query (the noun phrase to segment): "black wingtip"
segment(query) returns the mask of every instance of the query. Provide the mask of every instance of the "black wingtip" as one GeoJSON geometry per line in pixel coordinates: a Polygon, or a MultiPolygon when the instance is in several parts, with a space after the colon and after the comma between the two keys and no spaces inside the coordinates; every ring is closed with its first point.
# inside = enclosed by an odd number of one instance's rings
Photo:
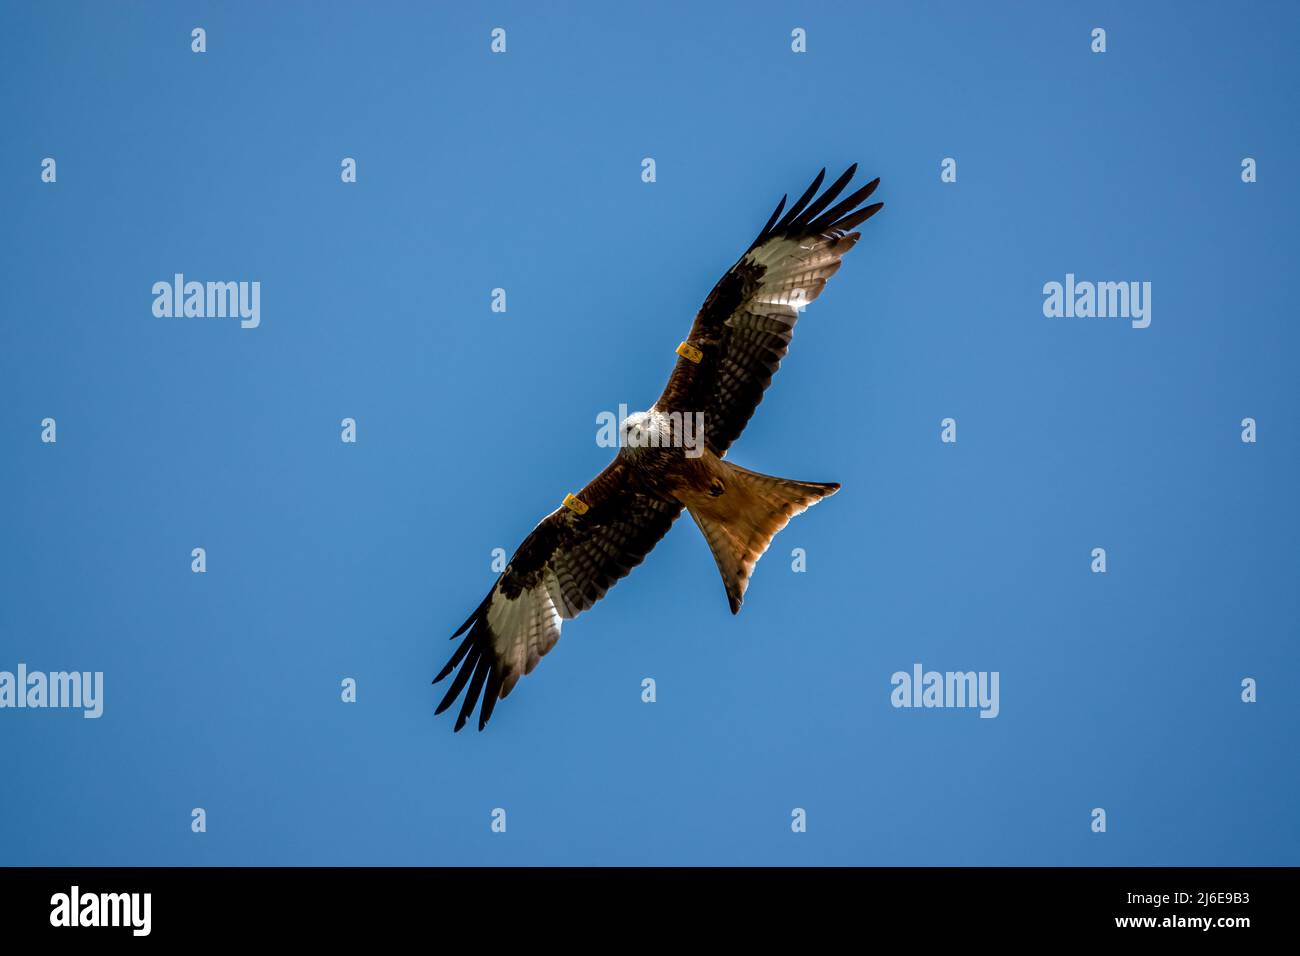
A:
{"type": "Polygon", "coordinates": [[[480,628],[475,626],[470,632],[439,675],[439,680],[460,664],[460,668],[435,712],[435,716],[447,710],[465,687],[478,663],[484,656],[482,652],[480,628]]]}
{"type": "Polygon", "coordinates": [[[491,717],[499,697],[504,675],[503,671],[498,666],[492,666],[487,678],[479,715],[479,731],[482,731],[491,717]]]}
{"type": "Polygon", "coordinates": [[[788,224],[788,229],[793,232],[801,231],[818,218],[822,211],[836,199],[853,177],[857,167],[855,163],[847,169],[794,219],[788,224]]]}
{"type": "Polygon", "coordinates": [[[754,243],[756,243],[764,239],[768,234],[773,225],[777,220],[784,208],[789,195],[785,193],[764,226],[760,231],[754,243]]]}
{"type": "Polygon", "coordinates": [[[780,232],[788,228],[802,213],[814,196],[824,180],[826,171],[824,166],[810,185],[800,197],[787,211],[785,215],[775,227],[775,231],[780,232]]]}
{"type": "Polygon", "coordinates": [[[872,195],[878,184],[878,178],[860,188],[831,208],[822,213],[806,227],[810,230],[819,233],[829,229],[837,229],[843,231],[847,226],[862,221],[871,214],[859,220],[859,205],[872,195]]]}
{"type": "Polygon", "coordinates": [[[436,684],[448,676],[451,672],[472,649],[475,641],[475,635],[472,631],[464,640],[461,645],[453,654],[432,682],[436,684]]]}
{"type": "MultiPolygon", "coordinates": [[[[454,676],[434,712],[435,717],[449,710],[459,699],[461,705],[452,731],[459,732],[468,722],[480,700],[478,726],[481,731],[492,716],[506,677],[506,670],[497,661],[493,646],[493,636],[486,616],[495,587],[468,622],[468,633],[432,682],[436,685],[454,672],[454,676]]],[[[457,636],[467,629],[462,627],[457,636]]]]}
{"type": "MultiPolygon", "coordinates": [[[[474,665],[473,672],[468,684],[457,719],[455,730],[461,729],[469,718],[479,700],[487,674],[491,668],[490,654],[482,651],[474,665]]],[[[468,670],[468,661],[466,666],[468,670]]]]}

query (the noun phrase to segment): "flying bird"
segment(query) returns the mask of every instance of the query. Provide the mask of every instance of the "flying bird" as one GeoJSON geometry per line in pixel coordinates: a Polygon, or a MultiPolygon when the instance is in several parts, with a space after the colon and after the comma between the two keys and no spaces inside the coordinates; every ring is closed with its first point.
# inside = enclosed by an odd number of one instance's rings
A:
{"type": "Polygon", "coordinates": [[[751,472],[724,458],[751,418],[788,349],[802,307],[816,298],[861,234],[853,230],[881,209],[883,203],[862,206],[880,183],[877,178],[839,200],[857,170],[855,163],[819,195],[825,168],[786,213],[784,196],[759,234],[709,294],[695,318],[664,392],[649,410],[628,415],[621,426],[615,459],[577,494],[571,494],[524,539],[485,598],[451,638],[464,637],[433,683],[457,673],[435,713],[442,714],[465,691],[454,729],[462,729],[481,696],[478,726],[482,731],[497,705],[558,641],[562,623],[592,606],[651,551],[685,507],[707,540],[721,574],[732,614],[739,612],[755,564],[790,518],[835,492],[840,484],[797,481],[751,472]],[[703,436],[692,435],[692,423],[703,421],[703,436]]]}

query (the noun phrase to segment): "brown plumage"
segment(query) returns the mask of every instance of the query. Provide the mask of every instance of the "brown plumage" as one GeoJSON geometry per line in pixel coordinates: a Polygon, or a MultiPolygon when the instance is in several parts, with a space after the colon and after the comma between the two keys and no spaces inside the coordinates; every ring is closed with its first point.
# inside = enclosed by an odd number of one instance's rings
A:
{"type": "Polygon", "coordinates": [[[794,481],[751,472],[723,459],[752,416],[787,350],[802,307],[817,297],[861,234],[851,231],[883,207],[881,203],[861,206],[880,182],[876,179],[835,203],[857,170],[854,164],[818,197],[825,169],[783,216],[784,197],[751,245],[715,286],[697,315],[664,392],[650,410],[628,416],[621,429],[619,450],[614,460],[582,490],[540,522],[524,540],[491,590],[452,638],[464,638],[434,682],[458,671],[436,712],[444,712],[465,691],[454,730],[462,729],[480,698],[479,729],[483,729],[496,706],[558,641],[561,623],[595,604],[613,584],[641,562],[686,507],[707,540],[721,573],[732,612],[738,613],[755,564],[790,518],[840,489],[838,484],[794,481]],[[702,438],[691,425],[702,420],[702,438]]]}
{"type": "Polygon", "coordinates": [[[675,497],[685,505],[709,544],[722,577],[732,613],[738,613],[754,567],[777,532],[784,528],[790,518],[840,489],[839,483],[809,483],[767,476],[740,467],[706,452],[702,459],[710,473],[703,481],[683,483],[675,488],[675,497]]]}

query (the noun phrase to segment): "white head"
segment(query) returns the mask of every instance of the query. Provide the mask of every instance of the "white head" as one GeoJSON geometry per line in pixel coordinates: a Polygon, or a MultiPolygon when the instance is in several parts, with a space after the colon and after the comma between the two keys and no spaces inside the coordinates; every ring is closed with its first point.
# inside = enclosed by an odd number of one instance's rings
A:
{"type": "Polygon", "coordinates": [[[662,433],[661,424],[657,416],[652,411],[639,411],[626,416],[621,426],[620,447],[634,451],[651,447],[660,447],[662,433]]]}

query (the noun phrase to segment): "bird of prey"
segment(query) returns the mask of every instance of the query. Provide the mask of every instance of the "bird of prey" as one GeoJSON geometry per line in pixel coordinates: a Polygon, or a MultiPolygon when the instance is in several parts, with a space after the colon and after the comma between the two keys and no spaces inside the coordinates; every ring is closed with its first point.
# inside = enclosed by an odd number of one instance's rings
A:
{"type": "Polygon", "coordinates": [[[613,461],[576,495],[571,494],[523,540],[485,598],[452,637],[464,638],[433,683],[460,668],[435,713],[443,713],[465,692],[454,729],[462,729],[481,695],[478,729],[485,727],[495,707],[559,640],[562,622],[591,607],[650,552],[685,508],[706,538],[721,574],[732,613],[738,612],[756,562],[789,519],[839,489],[839,484],[796,481],[755,473],[724,459],[748,422],[787,351],[802,307],[816,298],[861,234],[853,230],[882,208],[882,203],[862,205],[878,186],[878,178],[839,199],[856,172],[855,163],[818,196],[825,168],[786,213],[784,196],[756,238],[711,291],[695,318],[663,394],[649,410],[629,415],[620,426],[619,447],[613,461]],[[691,424],[703,420],[703,441],[691,440],[691,424]]]}

